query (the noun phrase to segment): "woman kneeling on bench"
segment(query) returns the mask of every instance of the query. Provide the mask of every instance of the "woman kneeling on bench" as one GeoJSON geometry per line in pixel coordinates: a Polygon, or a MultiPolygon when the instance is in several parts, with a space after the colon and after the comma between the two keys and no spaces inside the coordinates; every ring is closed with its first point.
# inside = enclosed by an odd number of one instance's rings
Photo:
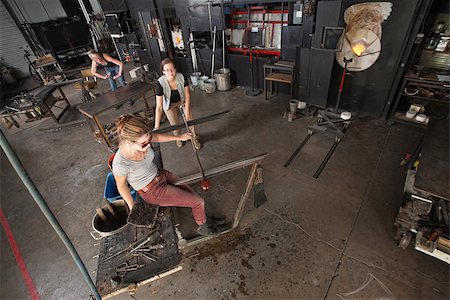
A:
{"type": "Polygon", "coordinates": [[[144,119],[130,114],[121,117],[116,121],[119,140],[119,148],[117,151],[112,164],[112,169],[118,190],[120,194],[131,210],[134,204],[127,182],[136,190],[144,201],[153,205],[166,206],[189,207],[192,209],[193,216],[196,222],[199,226],[197,232],[202,235],[210,235],[215,233],[213,226],[223,225],[224,220],[206,217],[205,206],[204,199],[199,196],[187,185],[175,185],[173,184],[177,177],[167,170],[159,170],[157,166],[153,161],[154,157],[154,152],[149,143],[154,142],[187,141],[193,136],[189,133],[185,133],[178,136],[163,134],[152,133],[144,119]]]}

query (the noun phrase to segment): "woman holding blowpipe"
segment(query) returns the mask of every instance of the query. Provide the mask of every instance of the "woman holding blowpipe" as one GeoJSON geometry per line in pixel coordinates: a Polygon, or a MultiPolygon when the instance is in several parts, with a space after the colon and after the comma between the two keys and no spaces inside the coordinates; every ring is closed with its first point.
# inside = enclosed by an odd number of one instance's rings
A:
{"type": "Polygon", "coordinates": [[[159,170],[154,161],[154,152],[149,143],[154,142],[186,141],[192,138],[192,133],[186,133],[175,136],[171,135],[153,133],[143,118],[131,114],[120,117],[116,122],[119,139],[119,147],[112,163],[112,169],[118,190],[120,194],[131,210],[134,204],[128,184],[137,191],[144,201],[151,204],[162,206],[191,207],[195,222],[199,225],[197,232],[202,235],[211,235],[215,233],[213,226],[224,225],[223,219],[207,218],[205,210],[205,201],[199,196],[187,185],[173,185],[177,177],[173,174],[165,169],[159,170]]]}
{"type": "MultiPolygon", "coordinates": [[[[161,63],[161,68],[164,74],[156,81],[156,101],[155,122],[154,131],[159,128],[163,110],[166,115],[168,120],[171,125],[175,125],[179,123],[179,113],[178,108],[182,104],[187,119],[188,121],[192,120],[191,103],[189,84],[187,79],[183,74],[178,73],[173,62],[170,58],[166,58],[161,63]]],[[[202,147],[194,127],[193,125],[189,128],[192,133],[192,140],[194,145],[197,150],[202,147]]],[[[182,148],[183,142],[181,141],[177,141],[177,146],[182,148]]],[[[181,131],[179,130],[174,130],[174,135],[180,135],[181,131]]]]}

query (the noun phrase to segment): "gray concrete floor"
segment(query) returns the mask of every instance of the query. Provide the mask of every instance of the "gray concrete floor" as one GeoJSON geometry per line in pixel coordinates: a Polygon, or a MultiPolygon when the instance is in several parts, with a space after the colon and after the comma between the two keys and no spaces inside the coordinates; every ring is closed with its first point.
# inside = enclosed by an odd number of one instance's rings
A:
{"type": "MultiPolygon", "coordinates": [[[[183,270],[138,289],[134,297],[140,299],[230,299],[234,298],[285,299],[449,299],[449,266],[434,258],[415,251],[412,245],[406,250],[399,249],[393,239],[392,225],[401,201],[405,171],[398,165],[404,154],[413,150],[421,135],[421,130],[403,125],[387,126],[381,121],[362,118],[354,121],[326,168],[318,179],[311,177],[333,142],[328,137],[314,136],[287,169],[282,166],[306,135],[306,126],[316,120],[311,117],[302,117],[289,124],[282,116],[289,98],[281,96],[265,101],[264,96],[246,97],[244,88],[236,87],[230,91],[211,94],[196,90],[192,97],[194,115],[198,117],[229,109],[230,113],[218,120],[203,124],[197,128],[204,143],[200,156],[205,169],[268,152],[270,156],[263,162],[265,189],[269,201],[256,210],[250,201],[246,207],[238,230],[208,242],[196,248],[200,255],[182,261],[183,270]]],[[[40,121],[25,124],[20,128],[2,129],[34,182],[73,243],[94,280],[97,266],[98,243],[90,237],[91,221],[97,207],[101,206],[109,152],[104,145],[97,143],[87,125],[50,129],[56,124],[48,118],[40,121]]],[[[90,291],[66,249],[37,206],[2,152],[1,157],[1,205],[41,299],[89,299],[90,291]]],[[[228,217],[243,192],[248,169],[213,178],[213,189],[204,196],[209,210],[218,211],[228,217]]],[[[0,299],[30,299],[5,235],[1,229],[1,258],[0,299]]],[[[190,145],[178,149],[174,143],[166,143],[161,146],[165,167],[182,177],[199,171],[190,145]]],[[[109,112],[101,116],[102,122],[111,122],[120,114],[135,110],[143,104],[139,102],[134,105],[109,112]]],[[[66,91],[73,105],[80,102],[79,92],[67,86],[66,91]]],[[[82,119],[74,108],[64,120],[82,119]]],[[[128,294],[122,294],[115,299],[132,299],[128,294]]],[[[100,90],[107,87],[107,82],[100,82],[100,90]]]]}

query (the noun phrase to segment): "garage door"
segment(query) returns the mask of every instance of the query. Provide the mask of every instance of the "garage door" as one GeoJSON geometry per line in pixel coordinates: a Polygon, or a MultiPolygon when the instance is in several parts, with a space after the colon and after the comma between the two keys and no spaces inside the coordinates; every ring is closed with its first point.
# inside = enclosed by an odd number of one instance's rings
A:
{"type": "Polygon", "coordinates": [[[28,45],[28,44],[20,31],[17,27],[9,13],[2,2],[0,2],[0,59],[2,64],[14,69],[16,75],[21,78],[24,77],[29,76],[28,70],[28,66],[24,59],[24,53],[23,48],[28,45]]]}

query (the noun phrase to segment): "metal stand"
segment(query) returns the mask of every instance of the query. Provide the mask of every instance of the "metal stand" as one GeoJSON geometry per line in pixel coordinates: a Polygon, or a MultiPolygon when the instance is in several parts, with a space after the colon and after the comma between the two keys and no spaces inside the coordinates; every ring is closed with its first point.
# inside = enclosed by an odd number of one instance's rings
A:
{"type": "Polygon", "coordinates": [[[252,53],[253,49],[251,49],[250,52],[250,70],[251,86],[251,90],[246,90],[245,94],[248,96],[255,96],[259,95],[262,91],[261,90],[257,88],[255,90],[254,86],[253,67],[253,55],[252,53]]]}
{"type": "Polygon", "coordinates": [[[333,154],[341,140],[346,135],[344,134],[354,118],[351,118],[347,120],[343,120],[338,112],[344,82],[347,69],[347,64],[353,60],[344,58],[344,69],[342,74],[340,86],[335,108],[333,111],[319,110],[318,115],[317,123],[313,125],[308,125],[308,134],[297,149],[294,152],[284,165],[287,168],[292,161],[308,141],[313,134],[318,133],[322,133],[331,137],[334,138],[334,143],[330,149],[317,170],[313,176],[316,180],[318,178],[333,154]]]}
{"type": "MultiPolygon", "coordinates": [[[[251,165],[251,169],[247,179],[246,187],[244,192],[241,196],[235,212],[231,227],[224,228],[216,235],[195,237],[185,241],[179,232],[179,240],[184,240],[184,245],[186,247],[194,246],[223,234],[227,233],[233,230],[238,226],[244,211],[245,206],[253,188],[254,188],[257,173],[257,169],[268,155],[269,154],[265,153],[251,158],[233,162],[210,169],[203,171],[208,178],[218,175],[226,173],[246,167],[251,165]]],[[[197,173],[179,179],[173,184],[177,185],[188,184],[201,180],[205,176],[201,173],[197,173]]]]}

